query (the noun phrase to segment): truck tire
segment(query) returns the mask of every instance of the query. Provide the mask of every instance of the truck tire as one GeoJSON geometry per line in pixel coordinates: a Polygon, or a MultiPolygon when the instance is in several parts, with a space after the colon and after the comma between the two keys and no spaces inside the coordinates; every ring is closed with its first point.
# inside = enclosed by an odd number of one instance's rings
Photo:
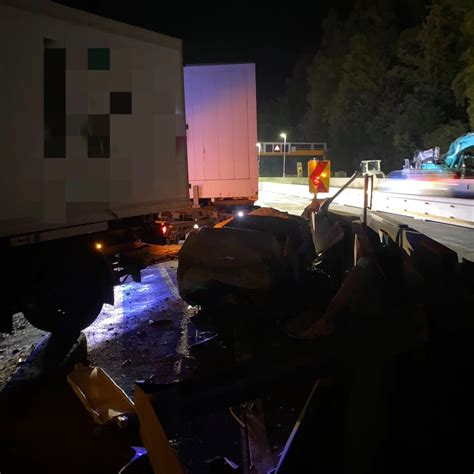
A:
{"type": "Polygon", "coordinates": [[[105,301],[105,287],[108,283],[104,263],[101,256],[89,251],[71,250],[57,253],[53,256],[49,252],[41,257],[41,264],[35,267],[32,283],[25,292],[22,303],[22,311],[29,322],[37,328],[54,333],[65,333],[78,332],[92,324],[99,314],[105,301]]]}

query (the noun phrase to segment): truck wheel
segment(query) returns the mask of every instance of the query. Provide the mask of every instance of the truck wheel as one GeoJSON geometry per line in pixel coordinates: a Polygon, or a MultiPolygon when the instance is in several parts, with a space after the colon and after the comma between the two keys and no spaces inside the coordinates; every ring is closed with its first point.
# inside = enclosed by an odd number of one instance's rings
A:
{"type": "Polygon", "coordinates": [[[33,283],[24,298],[22,306],[23,313],[28,321],[37,328],[54,333],[78,332],[92,324],[101,311],[104,301],[104,286],[106,282],[103,266],[98,257],[90,252],[71,252],[57,255],[52,259],[42,259],[41,266],[35,272],[33,283]]]}

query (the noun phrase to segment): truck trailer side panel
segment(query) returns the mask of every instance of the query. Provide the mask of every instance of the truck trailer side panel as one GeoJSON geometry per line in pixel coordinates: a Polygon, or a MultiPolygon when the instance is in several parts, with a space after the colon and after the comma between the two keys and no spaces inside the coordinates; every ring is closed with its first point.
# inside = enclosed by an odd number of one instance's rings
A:
{"type": "Polygon", "coordinates": [[[3,48],[0,57],[0,89],[2,98],[0,110],[0,144],[2,151],[2,174],[0,190],[0,237],[82,225],[159,212],[188,205],[188,188],[181,41],[49,2],[0,0],[0,40],[3,48]]]}
{"type": "Polygon", "coordinates": [[[187,143],[191,196],[197,185],[200,198],[245,198],[258,196],[258,184],[256,102],[255,64],[233,64],[231,65],[213,65],[185,66],[184,71],[185,97],[187,126],[187,143]]]}

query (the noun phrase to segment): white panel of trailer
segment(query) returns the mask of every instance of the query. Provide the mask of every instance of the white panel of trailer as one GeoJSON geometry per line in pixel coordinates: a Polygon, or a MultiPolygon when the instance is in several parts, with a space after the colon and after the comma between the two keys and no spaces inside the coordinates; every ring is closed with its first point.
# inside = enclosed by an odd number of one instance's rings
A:
{"type": "Polygon", "coordinates": [[[244,198],[258,195],[258,183],[256,103],[255,64],[232,64],[230,65],[211,65],[185,66],[184,72],[187,136],[189,175],[191,186],[199,186],[199,198],[244,198]]]}
{"type": "Polygon", "coordinates": [[[182,55],[182,46],[179,40],[41,0],[0,0],[0,95],[0,140],[2,167],[0,186],[0,236],[5,236],[147,214],[183,206],[189,204],[185,133],[182,55]],[[46,48],[65,49],[66,144],[64,157],[45,158],[44,73],[46,48]],[[109,116],[102,121],[109,124],[110,150],[108,157],[91,158],[88,152],[91,115],[109,116]],[[101,48],[110,52],[109,69],[92,71],[88,65],[89,48],[101,48]],[[115,92],[131,93],[131,113],[111,113],[111,94],[115,92]]]}

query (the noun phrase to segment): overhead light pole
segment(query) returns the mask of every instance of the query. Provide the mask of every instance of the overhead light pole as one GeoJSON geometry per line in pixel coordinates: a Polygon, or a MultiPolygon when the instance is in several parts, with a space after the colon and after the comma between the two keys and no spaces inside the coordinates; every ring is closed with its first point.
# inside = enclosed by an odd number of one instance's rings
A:
{"type": "Polygon", "coordinates": [[[286,133],[281,133],[280,136],[281,137],[284,139],[283,152],[283,174],[282,172],[283,178],[285,178],[286,158],[286,140],[287,136],[286,133]]]}
{"type": "Polygon", "coordinates": [[[258,170],[260,173],[260,162],[261,146],[262,146],[260,142],[257,142],[256,144],[258,151],[258,170]]]}

